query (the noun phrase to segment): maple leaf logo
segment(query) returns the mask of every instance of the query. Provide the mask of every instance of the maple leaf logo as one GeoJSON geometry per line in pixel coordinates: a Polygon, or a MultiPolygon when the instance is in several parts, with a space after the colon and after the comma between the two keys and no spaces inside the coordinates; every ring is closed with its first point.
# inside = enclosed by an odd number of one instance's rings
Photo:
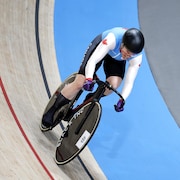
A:
{"type": "Polygon", "coordinates": [[[107,45],[107,39],[103,39],[105,40],[102,40],[102,44],[107,45]]]}

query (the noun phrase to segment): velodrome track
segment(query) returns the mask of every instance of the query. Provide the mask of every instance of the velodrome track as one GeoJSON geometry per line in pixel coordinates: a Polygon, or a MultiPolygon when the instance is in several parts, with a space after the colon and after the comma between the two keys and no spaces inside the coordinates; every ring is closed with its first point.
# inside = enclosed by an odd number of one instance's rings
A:
{"type": "Polygon", "coordinates": [[[52,132],[42,133],[39,128],[41,116],[50,96],[55,90],[61,82],[56,59],[54,44],[53,23],[54,1],[22,0],[17,1],[7,0],[5,1],[0,1],[0,51],[0,122],[1,126],[0,137],[1,141],[0,152],[0,179],[61,179],[65,180],[72,179],[84,180],[85,179],[107,179],[99,167],[88,148],[83,151],[80,156],[67,165],[57,167],[53,159],[57,140],[60,135],[60,128],[58,127],[52,132]]]}
{"type": "MultiPolygon", "coordinates": [[[[42,134],[39,128],[39,124],[41,116],[50,96],[61,82],[57,66],[56,55],[54,45],[53,19],[54,7],[54,1],[24,0],[13,1],[9,0],[4,1],[0,0],[0,13],[1,17],[0,22],[0,50],[1,54],[0,63],[0,120],[1,126],[0,137],[1,141],[0,152],[0,179],[94,179],[106,179],[103,173],[94,159],[88,148],[83,151],[80,156],[71,163],[67,165],[58,167],[53,160],[56,142],[60,134],[60,128],[57,128],[51,132],[42,134]]],[[[139,0],[139,16],[141,28],[145,35],[146,39],[146,52],[151,70],[157,85],[173,116],[178,125],[180,124],[179,115],[179,75],[178,46],[174,41],[179,39],[179,1],[174,0],[170,1],[145,1],[139,0]]],[[[170,143],[169,147],[172,146],[172,151],[166,146],[167,151],[161,151],[162,157],[171,157],[172,161],[168,164],[161,167],[168,171],[162,173],[157,160],[157,165],[152,163],[162,176],[171,177],[179,175],[179,171],[176,171],[175,164],[175,160],[179,163],[178,143],[170,143]],[[163,156],[163,152],[167,153],[163,156]]],[[[172,141],[170,134],[167,135],[167,143],[172,141]]],[[[174,126],[169,129],[176,130],[174,126]]],[[[158,125],[158,136],[160,130],[158,125]]],[[[154,150],[148,156],[152,155],[154,150]]],[[[146,169],[144,167],[142,174],[146,169]]],[[[147,145],[144,141],[143,145],[147,145]]]]}

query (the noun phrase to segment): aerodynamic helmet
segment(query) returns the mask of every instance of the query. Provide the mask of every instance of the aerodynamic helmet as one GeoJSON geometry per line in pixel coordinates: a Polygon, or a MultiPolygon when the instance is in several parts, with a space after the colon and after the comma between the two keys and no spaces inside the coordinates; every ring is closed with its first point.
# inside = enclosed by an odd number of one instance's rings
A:
{"type": "Polygon", "coordinates": [[[127,49],[131,52],[135,54],[137,54],[141,52],[144,46],[144,37],[141,31],[135,28],[131,28],[127,30],[123,36],[122,42],[127,49]]]}

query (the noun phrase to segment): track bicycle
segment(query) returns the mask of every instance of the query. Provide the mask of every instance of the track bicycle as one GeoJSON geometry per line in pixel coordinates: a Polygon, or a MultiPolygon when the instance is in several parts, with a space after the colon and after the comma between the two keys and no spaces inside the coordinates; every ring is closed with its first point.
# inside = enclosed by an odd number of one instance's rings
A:
{"type": "MultiPolygon", "coordinates": [[[[65,105],[56,112],[54,116],[52,128],[54,127],[63,120],[67,122],[65,127],[63,127],[63,131],[57,143],[55,154],[55,161],[58,165],[62,165],[67,163],[74,159],[85,147],[88,143],[97,129],[101,116],[102,108],[100,102],[99,102],[103,95],[106,89],[107,88],[117,94],[120,98],[124,99],[119,92],[115,89],[106,81],[102,81],[97,78],[93,80],[97,85],[97,87],[92,97],[91,97],[84,101],[80,105],[76,105],[76,103],[83,92],[81,89],[76,96],[69,104],[65,105]]],[[[55,100],[58,94],[66,84],[73,82],[76,76],[76,73],[74,73],[65,80],[60,86],[54,94],[50,100],[44,112],[45,113],[51,107],[55,100]]]]}

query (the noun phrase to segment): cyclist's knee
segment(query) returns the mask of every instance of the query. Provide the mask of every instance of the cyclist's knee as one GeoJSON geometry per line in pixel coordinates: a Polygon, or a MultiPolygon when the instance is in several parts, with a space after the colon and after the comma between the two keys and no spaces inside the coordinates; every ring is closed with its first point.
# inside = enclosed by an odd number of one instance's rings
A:
{"type": "Polygon", "coordinates": [[[77,75],[77,76],[74,82],[73,83],[75,87],[76,88],[80,90],[80,88],[81,90],[83,86],[85,81],[85,76],[83,75],[77,75]]]}
{"type": "Polygon", "coordinates": [[[117,76],[111,76],[107,78],[107,80],[113,87],[113,88],[117,89],[120,85],[122,81],[122,78],[117,76]]]}
{"type": "MultiPolygon", "coordinates": [[[[117,76],[111,76],[107,78],[107,81],[111,84],[113,88],[117,89],[121,83],[122,82],[122,78],[121,78],[117,76]]],[[[112,93],[112,91],[108,89],[106,89],[106,91],[104,93],[105,97],[106,96],[112,93]]]]}

